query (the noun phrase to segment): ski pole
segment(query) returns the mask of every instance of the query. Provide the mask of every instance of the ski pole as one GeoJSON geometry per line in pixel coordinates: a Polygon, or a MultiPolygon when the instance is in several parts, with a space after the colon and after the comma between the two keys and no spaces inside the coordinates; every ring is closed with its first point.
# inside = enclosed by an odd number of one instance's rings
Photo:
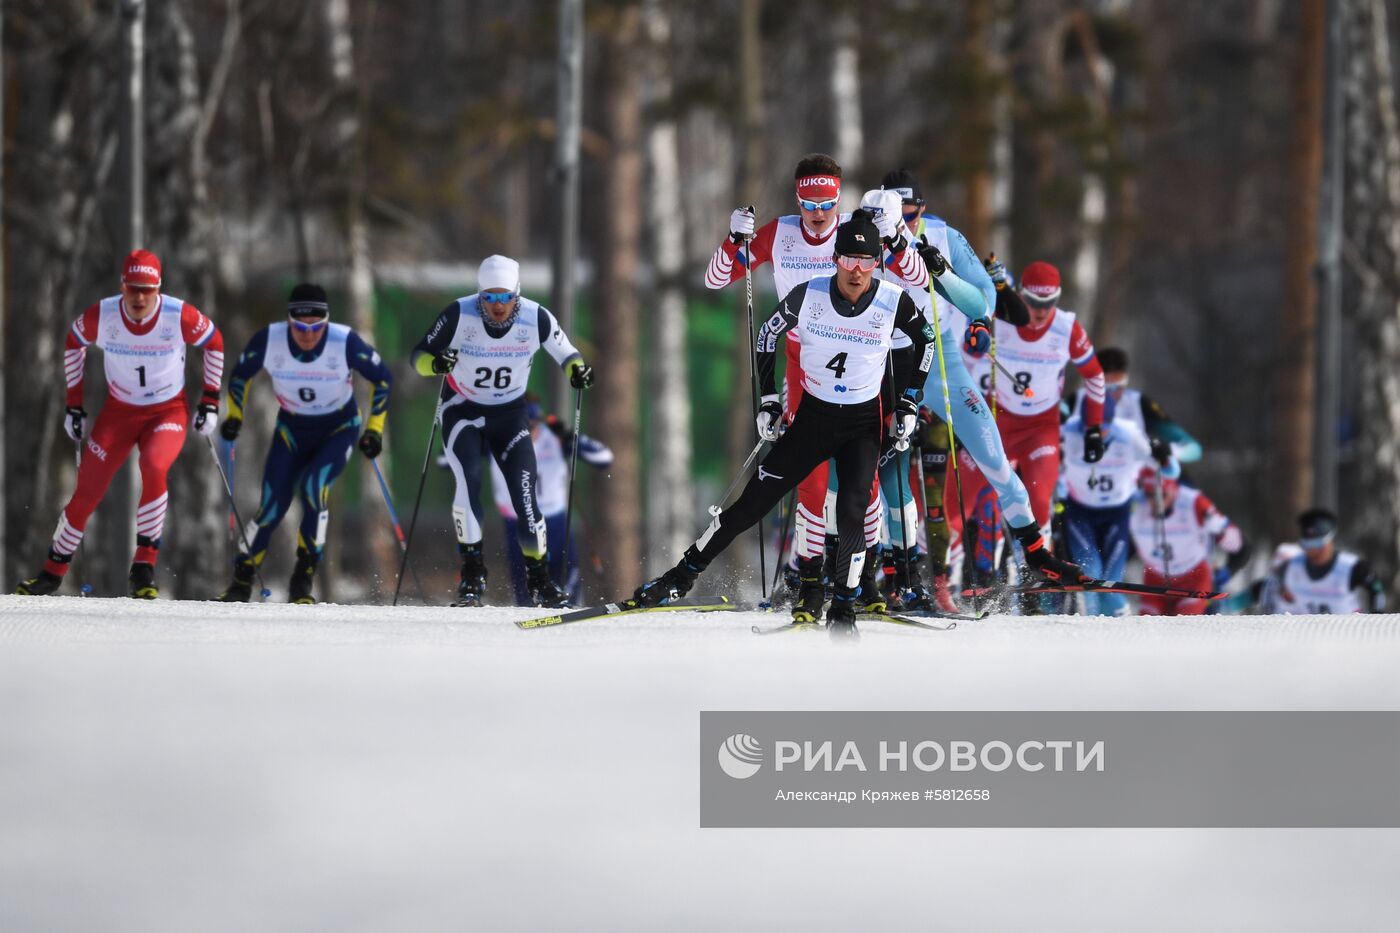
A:
{"type": "Polygon", "coordinates": [[[433,445],[436,439],[441,415],[442,403],[441,399],[447,378],[445,374],[440,380],[434,402],[435,406],[430,434],[425,452],[418,488],[407,534],[404,543],[402,559],[398,573],[392,605],[396,606],[399,598],[404,572],[408,564],[409,553],[423,494],[429,464],[431,460],[433,445]]]}
{"type": "MultiPolygon", "coordinates": [[[[930,304],[932,311],[936,350],[939,368],[949,446],[949,455],[952,459],[956,493],[958,501],[963,540],[967,538],[967,526],[958,461],[955,432],[952,419],[952,408],[948,386],[941,328],[939,320],[935,283],[936,279],[930,269],[929,292],[930,304]]],[[[980,596],[974,594],[974,615],[980,618],[980,596]]]]}
{"type": "Polygon", "coordinates": [[[229,478],[220,459],[212,438],[206,435],[205,438],[229,499],[230,508],[237,522],[240,536],[245,552],[248,556],[260,585],[262,599],[265,600],[270,597],[271,591],[266,585],[257,562],[254,560],[252,550],[247,538],[246,529],[238,513],[229,478]]]}
{"type": "MultiPolygon", "coordinates": [[[[759,391],[757,370],[753,302],[753,289],[751,269],[752,263],[752,233],[744,238],[745,245],[744,256],[744,274],[746,294],[747,334],[749,346],[752,416],[756,420],[758,415],[759,401],[759,391]]],[[[767,600],[766,550],[764,540],[764,525],[767,515],[759,517],[756,527],[760,561],[760,581],[763,599],[767,600]]],[[[751,214],[754,209],[751,204],[748,209],[751,214]]]]}
{"type": "Polygon", "coordinates": [[[1162,468],[1160,462],[1156,466],[1156,481],[1154,492],[1155,521],[1160,550],[1162,555],[1164,574],[1169,582],[1171,576],[1170,571],[1170,560],[1165,525],[1165,515],[1164,492],[1162,486],[1162,468]]]}
{"type": "Polygon", "coordinates": [[[574,483],[577,472],[578,451],[581,434],[581,421],[582,389],[576,389],[576,400],[573,424],[573,436],[570,460],[564,539],[562,546],[562,564],[567,574],[569,550],[571,543],[571,524],[574,501],[574,483]]]}
{"type": "MultiPolygon", "coordinates": [[[[402,550],[406,552],[407,548],[405,536],[394,506],[390,490],[376,458],[370,460],[374,469],[395,534],[397,540],[402,550]]],[[[428,601],[423,587],[415,569],[410,564],[409,569],[414,577],[416,587],[423,602],[427,605],[428,601]]]]}
{"type": "Polygon", "coordinates": [[[761,438],[741,466],[734,479],[719,500],[722,507],[751,467],[763,445],[767,442],[761,438]]]}
{"type": "MultiPolygon", "coordinates": [[[[75,483],[76,481],[76,472],[81,469],[82,451],[82,440],[75,441],[75,483]]],[[[85,581],[79,586],[80,596],[85,597],[89,596],[93,589],[91,583],[85,581]]],[[[83,550],[83,540],[80,539],[75,557],[81,557],[83,550]]]]}
{"type": "Polygon", "coordinates": [[[786,503],[785,512],[775,560],[775,571],[772,577],[771,590],[776,594],[795,519],[796,504],[795,491],[789,495],[786,503]]]}
{"type": "MultiPolygon", "coordinates": [[[[899,514],[901,527],[900,538],[900,547],[904,564],[904,578],[908,580],[908,565],[909,532],[904,497],[907,480],[905,476],[907,464],[901,465],[900,452],[893,442],[891,448],[896,472],[899,514]]],[[[886,355],[892,396],[894,394],[895,384],[892,352],[886,355]]],[[[893,403],[891,406],[892,418],[897,419],[899,415],[893,403]]],[[[898,567],[896,567],[896,589],[899,584],[898,567]]],[[[917,410],[916,412],[916,431],[917,429],[917,410]]]]}

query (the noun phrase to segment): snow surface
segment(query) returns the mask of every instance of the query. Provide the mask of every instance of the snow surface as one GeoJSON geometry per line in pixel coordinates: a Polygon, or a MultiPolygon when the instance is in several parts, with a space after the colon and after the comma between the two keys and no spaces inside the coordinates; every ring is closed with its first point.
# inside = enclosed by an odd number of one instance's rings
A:
{"type": "Polygon", "coordinates": [[[938,634],[864,622],[858,646],[832,645],[820,632],[756,638],[748,627],[782,620],[759,613],[651,615],[524,632],[509,623],[534,611],[265,605],[0,597],[0,931],[16,931],[951,929],[1120,930],[1392,930],[1400,910],[1400,832],[1384,830],[702,830],[698,828],[698,711],[710,709],[1400,709],[1400,617],[1217,617],[1190,620],[994,619],[938,634]]]}

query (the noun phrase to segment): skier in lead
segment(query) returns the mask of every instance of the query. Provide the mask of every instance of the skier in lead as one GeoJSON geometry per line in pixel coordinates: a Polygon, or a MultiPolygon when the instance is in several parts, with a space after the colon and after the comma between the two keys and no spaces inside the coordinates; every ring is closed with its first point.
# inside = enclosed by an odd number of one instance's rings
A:
{"type": "Polygon", "coordinates": [[[535,354],[543,347],[568,374],[571,386],[579,390],[592,386],[595,374],[546,308],[520,294],[520,263],[503,255],[492,255],[479,266],[478,291],[446,305],[412,353],[413,364],[419,375],[444,377],[439,406],[445,451],[455,482],[453,516],[462,568],[456,606],[481,606],[486,586],[480,493],[483,456],[492,455],[507,480],[514,512],[521,517],[517,539],[525,559],[529,593],[535,605],[555,608],[567,605],[568,598],[549,574],[547,526],[537,504],[538,470],[528,422],[525,394],[535,354]]]}
{"type": "Polygon", "coordinates": [[[356,446],[370,460],[381,454],[392,376],[377,352],[347,325],[330,323],[330,307],[323,287],[305,282],[292,289],[287,304],[287,320],[266,326],[252,336],[231,372],[221,436],[232,445],[240,434],[251,380],[263,369],[267,371],[280,407],[264,467],[261,502],[254,520],[257,529],[249,546],[252,552],[240,551],[234,559],[233,579],[219,599],[228,602],[247,602],[271,537],[299,493],[303,510],[297,538],[296,562],[289,586],[289,603],[313,604],[312,583],[325,546],[330,491],[356,446]],[[355,371],[371,383],[373,390],[369,419],[361,433],[362,422],[352,389],[355,371]]]}
{"type": "Polygon", "coordinates": [[[839,541],[828,626],[834,637],[855,635],[855,611],[862,568],[866,558],[864,520],[884,428],[880,395],[894,328],[908,334],[919,360],[913,381],[896,378],[893,429],[904,447],[917,421],[918,390],[933,356],[922,352],[934,334],[900,286],[872,277],[883,250],[880,233],[869,214],[862,209],[838,227],[835,238],[836,275],[816,277],[790,291],[760,329],[755,348],[762,395],[757,425],[761,439],[774,444],[737,500],[728,509],[711,508],[714,520],[674,567],[636,590],[632,600],[641,607],[657,606],[685,595],[710,562],[816,467],[833,458],[839,481],[836,508],[839,541]],[[801,397],[786,432],[779,432],[784,416],[775,383],[774,368],[778,341],[796,332],[801,373],[801,397]]]}
{"type": "Polygon", "coordinates": [[[156,254],[139,248],[128,255],[122,268],[121,292],[87,308],[74,322],[65,340],[66,404],[64,431],[82,448],[74,494],[61,512],[46,562],[37,575],[18,584],[19,595],[48,595],[57,591],[83,538],[86,523],[133,447],[137,447],[142,489],[136,513],[136,544],[129,575],[129,596],[154,600],[159,594],[154,578],[168,498],[167,474],[184,445],[189,408],[185,395],[185,346],[203,349],[203,392],[191,425],[206,438],[216,430],[223,365],[223,339],[215,324],[193,305],[161,292],[162,266],[156,254]],[[89,435],[83,397],[84,365],[88,346],[102,348],[108,394],[89,435]]]}
{"type": "MultiPolygon", "coordinates": [[[[779,216],[756,230],[753,210],[739,207],[731,214],[730,235],[714,253],[704,279],[709,288],[718,289],[744,279],[746,266],[750,271],[765,262],[772,262],[777,296],[784,297],[814,277],[831,275],[835,230],[850,216],[838,214],[843,169],[828,155],[816,153],[803,157],[794,168],[794,185],[799,214],[779,216]]],[[[795,612],[818,618],[809,609],[823,601],[822,566],[827,540],[825,515],[828,501],[829,475],[827,462],[822,461],[799,483],[793,542],[800,583],[795,612]]],[[[899,278],[927,288],[927,272],[920,257],[906,239],[898,240],[897,217],[893,215],[878,221],[887,228],[880,233],[889,237],[890,270],[899,278]]],[[[790,333],[785,348],[786,365],[784,378],[785,420],[790,424],[803,393],[803,381],[798,339],[790,333]]],[[[865,517],[867,547],[878,545],[881,502],[877,488],[872,484],[865,517]]]]}

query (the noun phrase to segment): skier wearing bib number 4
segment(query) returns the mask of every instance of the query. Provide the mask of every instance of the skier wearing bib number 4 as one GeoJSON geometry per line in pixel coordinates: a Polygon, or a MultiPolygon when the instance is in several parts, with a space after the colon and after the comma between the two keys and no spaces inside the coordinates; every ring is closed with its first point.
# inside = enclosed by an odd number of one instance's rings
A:
{"type": "Polygon", "coordinates": [[[136,513],[136,546],[129,575],[130,597],[153,599],[158,596],[154,575],[167,504],[167,474],[184,445],[189,412],[185,394],[185,346],[202,349],[204,368],[203,393],[191,426],[207,437],[216,429],[223,364],[223,340],[213,322],[192,305],[160,292],[162,273],[160,260],[148,250],[134,250],[123,264],[121,293],[88,307],[72,326],[64,344],[67,394],[64,430],[82,448],[75,491],[61,513],[48,556],[39,574],[17,586],[19,595],[50,595],[58,589],[83,538],[86,523],[134,446],[138,452],[142,489],[136,513]],[[108,395],[89,433],[83,402],[83,374],[86,351],[92,345],[102,350],[108,395]]]}
{"type": "Polygon", "coordinates": [[[294,497],[301,498],[302,516],[298,531],[297,559],[289,587],[289,603],[313,604],[312,582],[323,553],[329,515],[329,492],[357,446],[370,460],[380,455],[392,376],[377,352],[347,325],[331,323],[326,292],[318,285],[306,283],[295,286],[289,296],[286,321],[271,324],[257,332],[249,341],[231,373],[222,437],[232,445],[240,433],[251,379],[266,369],[280,406],[264,469],[261,501],[250,546],[253,553],[240,553],[235,557],[233,579],[219,600],[245,602],[249,600],[257,568],[262,564],[272,534],[285,517],[294,497]],[[364,430],[353,392],[353,374],[357,372],[374,386],[370,415],[364,430]]]}
{"type": "Polygon", "coordinates": [[[520,295],[519,263],[507,257],[493,254],[480,264],[477,293],[458,299],[444,308],[412,354],[415,369],[420,375],[445,377],[440,402],[444,451],[455,481],[453,516],[462,568],[456,606],[481,606],[486,586],[480,494],[484,456],[493,456],[508,484],[513,511],[519,517],[518,540],[525,559],[529,595],[536,606],[566,607],[568,596],[548,574],[546,521],[537,504],[537,465],[531,438],[525,394],[535,353],[542,347],[564,368],[574,389],[591,387],[595,375],[546,308],[520,295]]]}

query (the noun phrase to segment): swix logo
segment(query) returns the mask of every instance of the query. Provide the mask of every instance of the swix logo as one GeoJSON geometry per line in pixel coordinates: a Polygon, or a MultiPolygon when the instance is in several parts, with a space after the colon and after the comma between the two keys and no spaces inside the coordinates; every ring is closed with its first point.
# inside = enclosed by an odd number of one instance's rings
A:
{"type": "Polygon", "coordinates": [[[1033,461],[1048,456],[1052,456],[1058,453],[1058,447],[1054,445],[1047,445],[1035,449],[1029,454],[1028,459],[1033,461]]]}
{"type": "Polygon", "coordinates": [[[183,432],[184,428],[183,424],[176,422],[166,422],[159,425],[154,429],[153,433],[158,433],[164,431],[183,432]]]}
{"type": "Polygon", "coordinates": [[[94,441],[90,437],[87,443],[87,449],[100,460],[104,462],[108,459],[108,453],[94,441]]]}

